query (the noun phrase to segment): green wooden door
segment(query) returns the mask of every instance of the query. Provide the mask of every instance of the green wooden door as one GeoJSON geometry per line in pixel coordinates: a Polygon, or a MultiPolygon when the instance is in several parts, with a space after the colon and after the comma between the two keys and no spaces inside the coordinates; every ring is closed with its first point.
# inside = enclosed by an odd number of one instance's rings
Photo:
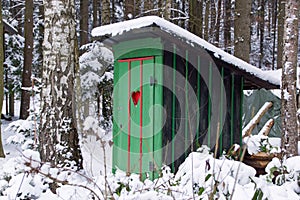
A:
{"type": "Polygon", "coordinates": [[[162,115],[162,107],[157,105],[162,105],[162,68],[161,64],[162,60],[161,56],[144,57],[117,60],[115,64],[114,79],[114,123],[113,138],[114,142],[113,153],[113,167],[126,171],[128,173],[139,173],[143,179],[148,174],[150,178],[156,177],[161,166],[161,148],[162,143],[161,139],[162,115]]]}

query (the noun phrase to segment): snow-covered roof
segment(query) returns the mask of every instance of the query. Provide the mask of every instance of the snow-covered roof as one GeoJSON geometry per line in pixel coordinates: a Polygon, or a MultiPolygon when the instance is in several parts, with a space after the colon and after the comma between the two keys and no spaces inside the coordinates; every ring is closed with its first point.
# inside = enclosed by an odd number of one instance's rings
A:
{"type": "Polygon", "coordinates": [[[162,30],[166,32],[184,39],[189,44],[192,46],[198,45],[203,48],[211,52],[213,52],[213,56],[221,60],[257,77],[272,84],[279,86],[280,84],[280,74],[270,73],[270,71],[264,71],[236,57],[226,52],[204,40],[190,32],[162,18],[155,16],[147,16],[144,17],[108,25],[97,27],[92,30],[92,36],[94,37],[107,36],[105,35],[116,36],[121,35],[132,30],[141,28],[145,27],[156,26],[162,30]]]}

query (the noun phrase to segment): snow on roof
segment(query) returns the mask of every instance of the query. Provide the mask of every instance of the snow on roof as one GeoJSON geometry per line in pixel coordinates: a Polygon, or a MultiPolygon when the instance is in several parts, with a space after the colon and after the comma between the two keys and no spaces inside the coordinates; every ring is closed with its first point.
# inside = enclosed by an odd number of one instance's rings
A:
{"type": "Polygon", "coordinates": [[[280,84],[281,74],[275,75],[269,71],[263,71],[260,69],[218,48],[190,32],[162,18],[155,16],[148,16],[135,19],[103,26],[97,27],[92,30],[92,36],[96,37],[108,35],[114,36],[119,35],[132,30],[150,26],[155,25],[159,27],[162,30],[171,34],[174,34],[186,40],[187,43],[193,46],[196,44],[209,51],[213,52],[213,55],[217,58],[235,66],[242,70],[254,75],[259,78],[268,82],[279,86],[280,84]]]}

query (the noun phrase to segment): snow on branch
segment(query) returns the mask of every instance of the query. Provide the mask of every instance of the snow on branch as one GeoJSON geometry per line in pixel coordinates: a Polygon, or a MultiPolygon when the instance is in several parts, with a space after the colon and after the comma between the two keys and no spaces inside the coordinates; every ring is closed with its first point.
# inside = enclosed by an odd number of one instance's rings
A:
{"type": "Polygon", "coordinates": [[[254,130],[255,125],[259,123],[260,120],[263,116],[268,110],[270,108],[274,105],[273,104],[272,102],[266,102],[260,109],[257,113],[250,121],[242,131],[242,134],[243,138],[248,136],[251,135],[253,128],[254,130]]]}

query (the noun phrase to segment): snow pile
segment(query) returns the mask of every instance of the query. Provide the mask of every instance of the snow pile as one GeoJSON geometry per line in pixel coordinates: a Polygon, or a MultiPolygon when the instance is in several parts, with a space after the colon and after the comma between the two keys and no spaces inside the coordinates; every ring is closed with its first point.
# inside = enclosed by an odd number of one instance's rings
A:
{"type": "MultiPolygon", "coordinates": [[[[111,163],[111,158],[109,141],[111,141],[111,134],[99,127],[96,119],[89,117],[83,123],[83,131],[94,133],[80,139],[90,139],[88,145],[82,147],[83,158],[86,164],[83,170],[78,171],[68,168],[55,168],[46,163],[42,163],[38,152],[29,146],[25,146],[17,141],[29,140],[32,135],[26,136],[26,121],[14,122],[10,125],[6,124],[4,128],[18,124],[19,128],[14,129],[6,128],[4,132],[4,139],[15,138],[13,143],[5,143],[6,158],[1,158],[0,173],[0,199],[86,199],[192,199],[241,199],[266,199],[285,199],[300,200],[300,187],[300,156],[290,158],[286,160],[273,159],[266,169],[267,174],[260,177],[255,177],[255,169],[243,163],[223,157],[219,159],[214,158],[208,147],[204,146],[189,155],[184,162],[180,165],[177,173],[173,174],[167,165],[162,168],[160,177],[154,180],[148,180],[140,181],[139,175],[133,174],[127,176],[125,172],[117,170],[115,174],[111,174],[111,169],[105,169],[103,151],[99,151],[104,147],[107,152],[107,163],[111,163]],[[102,141],[105,145],[101,147],[102,141]]],[[[269,143],[273,145],[279,142],[270,139],[269,143]]],[[[266,139],[262,135],[256,139],[266,139]]]]}
{"type": "MultiPolygon", "coordinates": [[[[255,154],[259,152],[263,152],[272,154],[273,153],[280,153],[280,144],[279,146],[276,142],[275,144],[269,141],[269,138],[270,137],[259,134],[257,135],[251,135],[244,138],[243,139],[243,143],[247,145],[247,152],[251,155],[255,154]]],[[[272,141],[276,141],[277,140],[271,139],[272,141]]]]}

